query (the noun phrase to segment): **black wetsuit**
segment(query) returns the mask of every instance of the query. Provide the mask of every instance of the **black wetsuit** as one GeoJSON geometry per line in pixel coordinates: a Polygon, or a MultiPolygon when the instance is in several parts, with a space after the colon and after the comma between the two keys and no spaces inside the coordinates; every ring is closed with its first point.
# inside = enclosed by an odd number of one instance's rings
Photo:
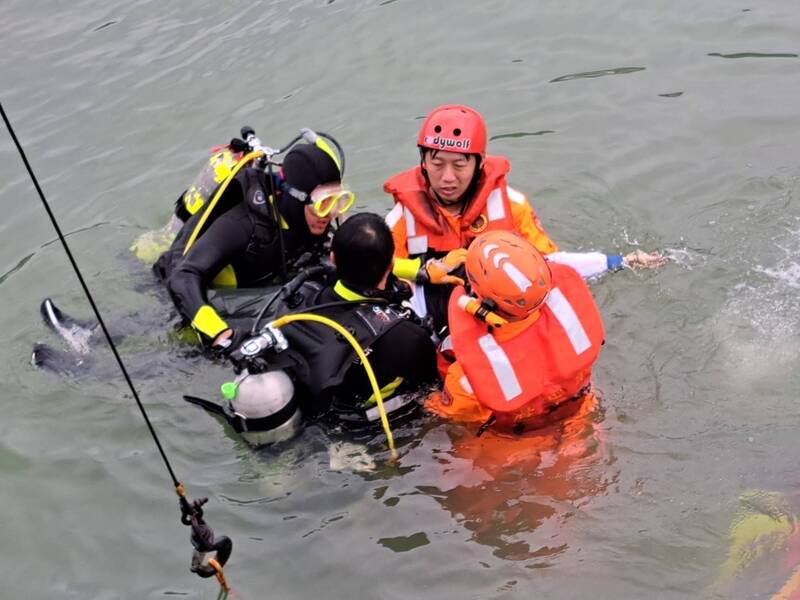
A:
{"type": "MultiPolygon", "coordinates": [[[[422,384],[435,381],[437,376],[435,347],[429,330],[408,317],[401,316],[398,304],[392,302],[375,304],[357,300],[346,300],[331,287],[309,282],[300,289],[306,297],[302,305],[291,308],[279,303],[261,323],[262,327],[271,320],[288,312],[310,312],[330,318],[347,328],[364,347],[380,388],[402,379],[391,397],[418,390],[422,384]],[[337,305],[320,309],[314,307],[330,303],[337,305]]],[[[312,417],[327,413],[343,421],[358,423],[376,420],[376,413],[365,403],[373,392],[365,370],[355,353],[339,334],[318,323],[299,322],[286,325],[282,330],[289,342],[290,353],[296,353],[303,363],[303,367],[287,369],[295,381],[298,399],[304,415],[312,417]]],[[[247,300],[247,294],[236,293],[234,297],[222,291],[211,299],[212,304],[220,314],[224,314],[234,329],[248,330],[252,325],[254,316],[264,303],[247,300]]]]}
{"type": "Polygon", "coordinates": [[[221,207],[215,209],[215,217],[196,240],[187,254],[183,256],[183,249],[201,217],[201,212],[190,218],[181,230],[171,248],[161,256],[154,267],[155,274],[165,281],[178,311],[187,322],[192,322],[201,307],[207,304],[206,291],[224,269],[227,277],[218,284],[239,287],[259,287],[267,285],[281,273],[284,262],[289,265],[305,251],[319,251],[329,234],[315,236],[311,234],[304,216],[304,205],[290,196],[279,193],[276,203],[281,223],[281,233],[279,237],[275,216],[268,201],[269,191],[265,172],[254,169],[244,169],[233,181],[221,199],[221,207]]]}
{"type": "MultiPolygon", "coordinates": [[[[435,345],[431,339],[431,332],[417,323],[407,319],[402,319],[369,346],[371,350],[368,357],[380,388],[400,377],[404,380],[397,390],[396,394],[418,389],[422,384],[434,381],[437,377],[435,345]]],[[[330,406],[340,418],[360,420],[361,412],[357,407],[372,395],[372,389],[364,368],[359,361],[348,368],[341,383],[329,390],[328,398],[316,399],[314,408],[319,412],[327,409],[326,403],[330,401],[330,406]]],[[[318,304],[341,301],[341,297],[330,287],[323,290],[317,300],[318,304]]],[[[325,308],[319,314],[325,314],[325,308]]]]}

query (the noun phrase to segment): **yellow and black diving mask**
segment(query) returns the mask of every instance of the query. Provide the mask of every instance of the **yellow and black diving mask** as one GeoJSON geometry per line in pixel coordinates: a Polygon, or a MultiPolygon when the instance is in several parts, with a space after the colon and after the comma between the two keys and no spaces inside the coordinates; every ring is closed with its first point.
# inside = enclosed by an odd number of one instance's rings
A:
{"type": "Polygon", "coordinates": [[[355,195],[352,191],[342,188],[338,184],[333,186],[320,186],[311,193],[308,200],[315,215],[320,218],[330,217],[335,218],[341,215],[351,208],[355,201],[355,195]]]}

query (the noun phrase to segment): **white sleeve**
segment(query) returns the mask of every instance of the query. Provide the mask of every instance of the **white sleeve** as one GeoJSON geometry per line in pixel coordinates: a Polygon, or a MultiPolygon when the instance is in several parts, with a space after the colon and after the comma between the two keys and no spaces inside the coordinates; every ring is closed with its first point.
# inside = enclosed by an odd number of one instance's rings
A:
{"type": "Polygon", "coordinates": [[[427,309],[425,295],[424,286],[410,282],[412,289],[413,295],[408,301],[413,311],[421,318],[425,318],[427,315],[427,309]]]}
{"type": "Polygon", "coordinates": [[[608,270],[608,259],[605,254],[598,252],[565,252],[559,251],[545,255],[546,260],[552,262],[569,266],[575,269],[582,277],[586,279],[600,275],[604,273],[608,270]]]}

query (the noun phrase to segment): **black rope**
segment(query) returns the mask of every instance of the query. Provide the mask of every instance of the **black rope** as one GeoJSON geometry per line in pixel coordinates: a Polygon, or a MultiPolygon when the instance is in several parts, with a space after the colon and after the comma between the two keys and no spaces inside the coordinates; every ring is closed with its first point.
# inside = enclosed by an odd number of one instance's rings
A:
{"type": "Polygon", "coordinates": [[[181,484],[177,479],[144,407],[100,313],[96,305],[92,295],[72,254],[65,238],[49,205],[22,147],[0,102],[0,113],[21,157],[61,243],[97,319],[122,373],[138,406],[176,488],[180,488],[181,484]]]}

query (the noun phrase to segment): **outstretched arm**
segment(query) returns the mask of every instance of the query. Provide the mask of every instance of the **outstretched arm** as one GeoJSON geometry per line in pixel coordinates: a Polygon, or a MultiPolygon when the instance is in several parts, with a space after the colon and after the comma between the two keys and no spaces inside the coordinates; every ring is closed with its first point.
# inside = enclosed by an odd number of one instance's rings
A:
{"type": "Polygon", "coordinates": [[[612,254],[605,254],[598,252],[556,252],[546,255],[547,260],[555,263],[564,264],[573,268],[584,278],[596,277],[608,271],[615,271],[625,267],[636,268],[657,268],[664,265],[668,259],[656,251],[649,253],[644,252],[639,249],[626,255],[612,254]]]}

